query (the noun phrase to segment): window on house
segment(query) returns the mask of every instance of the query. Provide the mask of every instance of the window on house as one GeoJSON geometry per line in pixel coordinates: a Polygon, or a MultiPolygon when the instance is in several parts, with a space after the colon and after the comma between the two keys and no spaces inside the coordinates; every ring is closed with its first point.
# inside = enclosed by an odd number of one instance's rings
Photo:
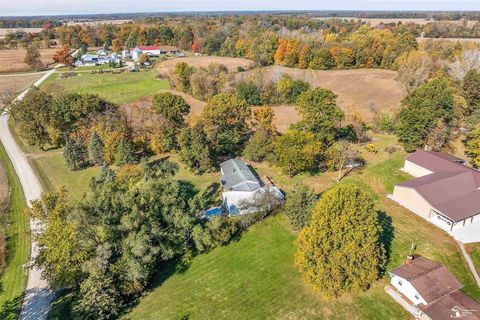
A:
{"type": "Polygon", "coordinates": [[[415,299],[419,300],[419,298],[418,294],[415,294],[414,298],[415,296],[415,299]]]}
{"type": "Polygon", "coordinates": [[[398,280],[398,283],[401,287],[402,285],[402,280],[398,280]]]}

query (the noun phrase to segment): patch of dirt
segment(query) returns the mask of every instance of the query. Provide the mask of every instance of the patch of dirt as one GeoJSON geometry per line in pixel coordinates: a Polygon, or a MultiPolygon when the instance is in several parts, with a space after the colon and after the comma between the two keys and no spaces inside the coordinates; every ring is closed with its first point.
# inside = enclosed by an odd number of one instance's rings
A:
{"type": "MultiPolygon", "coordinates": [[[[7,72],[28,71],[32,69],[23,62],[26,54],[26,49],[7,49],[3,50],[0,50],[0,72],[7,72]]],[[[49,65],[54,63],[53,58],[54,53],[59,49],[39,49],[41,57],[42,63],[45,65],[49,65]]]]}
{"type": "Polygon", "coordinates": [[[175,58],[166,60],[156,64],[156,68],[162,76],[168,77],[174,69],[176,64],[180,62],[184,62],[190,65],[194,66],[198,68],[202,67],[206,67],[212,63],[222,64],[226,66],[230,72],[236,72],[239,66],[245,69],[249,69],[253,65],[253,61],[247,59],[239,58],[224,57],[214,56],[192,56],[194,57],[175,58]]]}
{"type": "MultiPolygon", "coordinates": [[[[400,83],[397,80],[397,72],[388,70],[370,69],[338,70],[330,70],[326,71],[316,70],[307,70],[277,66],[271,66],[266,68],[260,69],[264,76],[265,80],[277,80],[281,78],[283,74],[287,74],[294,79],[299,79],[309,82],[312,87],[320,87],[329,89],[338,95],[337,102],[344,112],[349,113],[353,111],[357,111],[368,121],[372,119],[371,107],[375,107],[377,110],[392,113],[394,109],[398,107],[402,98],[402,91],[400,83]]],[[[258,69],[236,74],[237,80],[248,77],[259,70],[258,69]]]]}

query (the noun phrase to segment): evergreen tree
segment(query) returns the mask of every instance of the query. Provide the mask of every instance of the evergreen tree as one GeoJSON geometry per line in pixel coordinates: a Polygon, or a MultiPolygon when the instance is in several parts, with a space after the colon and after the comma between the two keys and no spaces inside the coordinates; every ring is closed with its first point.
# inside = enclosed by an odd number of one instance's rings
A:
{"type": "Polygon", "coordinates": [[[468,112],[470,114],[476,110],[480,109],[480,71],[471,70],[467,74],[463,80],[463,89],[465,98],[467,101],[469,109],[468,112]]]}
{"type": "Polygon", "coordinates": [[[381,242],[381,227],[374,206],[373,199],[365,192],[353,185],[342,184],[335,187],[324,194],[313,210],[310,225],[301,231],[297,240],[297,251],[295,255],[295,265],[302,273],[307,284],[324,298],[337,297],[345,293],[356,293],[367,290],[378,278],[385,262],[384,248],[381,242]]]}
{"type": "Polygon", "coordinates": [[[65,145],[63,154],[66,161],[68,167],[72,170],[78,170],[84,167],[86,163],[88,156],[88,152],[86,146],[85,146],[82,138],[79,138],[78,141],[71,139],[67,139],[65,145]]]}
{"type": "Polygon", "coordinates": [[[120,166],[122,165],[135,163],[137,162],[137,158],[132,144],[129,140],[125,139],[121,139],[117,146],[116,151],[115,159],[115,163],[120,166]]]}
{"type": "Polygon", "coordinates": [[[102,182],[110,182],[114,181],[116,175],[114,171],[105,163],[102,164],[99,181],[102,182]]]}
{"type": "Polygon", "coordinates": [[[292,225],[295,230],[299,230],[305,227],[309,224],[314,206],[318,199],[318,197],[311,188],[304,185],[299,185],[294,188],[293,191],[287,194],[284,210],[285,213],[289,218],[292,225]]]}
{"type": "Polygon", "coordinates": [[[98,134],[94,130],[91,135],[89,144],[88,149],[90,159],[94,165],[102,165],[104,161],[103,156],[103,149],[104,145],[101,139],[98,134]]]}

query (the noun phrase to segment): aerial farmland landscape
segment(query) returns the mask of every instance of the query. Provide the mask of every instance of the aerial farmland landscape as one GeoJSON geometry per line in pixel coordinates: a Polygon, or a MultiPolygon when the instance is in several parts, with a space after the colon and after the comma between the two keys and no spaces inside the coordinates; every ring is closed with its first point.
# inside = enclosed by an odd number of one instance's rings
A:
{"type": "Polygon", "coordinates": [[[205,0],[160,2],[142,0],[134,4],[125,0],[75,3],[53,0],[20,0],[0,5],[0,319],[45,320],[282,319],[362,319],[480,320],[480,6],[475,0],[338,1],[269,1],[218,2],[205,0]]]}

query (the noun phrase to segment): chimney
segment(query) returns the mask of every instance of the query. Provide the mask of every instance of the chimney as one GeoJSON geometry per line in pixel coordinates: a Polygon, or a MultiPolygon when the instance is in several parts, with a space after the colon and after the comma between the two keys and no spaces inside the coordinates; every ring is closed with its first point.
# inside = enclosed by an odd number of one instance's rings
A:
{"type": "Polygon", "coordinates": [[[405,261],[405,265],[411,265],[413,263],[414,257],[413,255],[408,255],[405,261]]]}
{"type": "Polygon", "coordinates": [[[424,151],[430,152],[432,149],[429,145],[425,144],[424,147],[424,151]]]}

